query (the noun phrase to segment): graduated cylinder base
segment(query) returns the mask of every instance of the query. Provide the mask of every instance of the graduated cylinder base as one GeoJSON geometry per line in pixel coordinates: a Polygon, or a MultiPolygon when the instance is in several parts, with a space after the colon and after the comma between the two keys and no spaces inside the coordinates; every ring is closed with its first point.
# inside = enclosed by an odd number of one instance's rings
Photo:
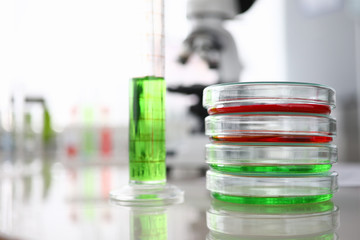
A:
{"type": "Polygon", "coordinates": [[[134,184],[130,183],[130,184],[118,190],[110,191],[110,201],[116,205],[127,206],[145,207],[154,206],[160,206],[176,204],[183,202],[184,194],[182,190],[175,186],[168,184],[134,184]]]}

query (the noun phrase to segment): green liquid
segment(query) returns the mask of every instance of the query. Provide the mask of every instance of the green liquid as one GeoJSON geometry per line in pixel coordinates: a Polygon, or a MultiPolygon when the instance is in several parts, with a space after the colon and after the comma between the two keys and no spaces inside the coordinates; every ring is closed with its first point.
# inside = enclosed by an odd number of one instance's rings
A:
{"type": "Polygon", "coordinates": [[[320,195],[312,196],[290,197],[249,197],[228,195],[212,192],[212,196],[216,199],[227,202],[243,204],[277,204],[275,205],[284,204],[299,204],[312,203],[323,202],[331,199],[332,198],[332,194],[320,195]]]}
{"type": "Polygon", "coordinates": [[[130,85],[130,106],[129,147],[129,160],[130,182],[157,183],[161,182],[165,183],[166,179],[166,172],[165,159],[166,155],[165,134],[165,104],[166,84],[163,78],[149,76],[142,78],[132,78],[130,85]]]}
{"type": "Polygon", "coordinates": [[[330,170],[332,165],[331,164],[315,165],[293,165],[279,166],[281,165],[275,166],[234,166],[224,165],[210,164],[210,167],[215,170],[223,172],[234,173],[245,173],[243,172],[250,173],[319,173],[326,172],[330,170]]]}
{"type": "Polygon", "coordinates": [[[240,204],[230,203],[213,199],[211,205],[213,210],[220,212],[226,211],[243,213],[252,214],[275,214],[273,215],[281,214],[285,214],[292,215],[310,213],[319,213],[323,212],[334,211],[335,209],[334,203],[332,201],[328,201],[317,203],[296,204],[278,205],[268,205],[246,204],[240,204]]]}
{"type": "Polygon", "coordinates": [[[167,228],[167,213],[163,210],[156,211],[156,209],[153,211],[136,211],[131,212],[130,224],[130,240],[164,240],[168,239],[167,228]]]}

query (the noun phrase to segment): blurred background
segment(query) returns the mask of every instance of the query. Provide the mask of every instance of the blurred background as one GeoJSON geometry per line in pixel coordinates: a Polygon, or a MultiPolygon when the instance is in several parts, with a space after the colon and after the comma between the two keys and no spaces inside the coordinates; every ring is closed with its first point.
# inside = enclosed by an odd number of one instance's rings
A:
{"type": "MultiPolygon", "coordinates": [[[[102,1],[81,1],[15,0],[2,2],[0,10],[1,22],[0,54],[1,130],[6,132],[18,127],[27,133],[28,139],[43,134],[42,140],[51,141],[60,158],[84,155],[86,148],[90,148],[94,155],[101,155],[110,150],[114,161],[127,163],[128,83],[133,74],[127,64],[131,61],[133,49],[131,31],[131,22],[136,20],[136,4],[110,0],[102,1]],[[84,135],[91,135],[91,139],[84,135]]],[[[232,16],[222,22],[224,29],[233,37],[238,55],[238,78],[231,81],[295,81],[325,84],[335,88],[337,95],[337,106],[335,113],[338,123],[338,143],[341,162],[357,162],[359,158],[358,96],[359,54],[359,2],[350,0],[323,0],[319,1],[295,0],[291,1],[277,0],[270,1],[258,0],[245,13],[232,16]]],[[[192,54],[185,64],[179,61],[184,50],[184,42],[192,31],[195,20],[186,9],[187,1],[165,0],[166,52],[166,80],[169,88],[173,90],[167,96],[168,147],[172,157],[186,149],[174,149],[185,147],[190,135],[201,135],[201,120],[191,107],[200,101],[195,89],[187,91],[178,87],[194,88],[198,85],[210,85],[219,81],[219,69],[213,68],[197,54],[192,54]]],[[[191,148],[198,151],[204,146],[200,142],[198,147],[191,148]]],[[[201,158],[190,162],[203,163],[201,158]]]]}
{"type": "MultiPolygon", "coordinates": [[[[14,186],[2,179],[1,200],[6,210],[13,202],[5,197],[10,195],[34,200],[48,196],[60,170],[67,169],[67,183],[74,188],[66,190],[72,200],[96,196],[104,199],[111,188],[126,184],[127,172],[115,173],[110,166],[126,166],[128,162],[128,82],[132,76],[129,66],[134,48],[130,34],[136,11],[136,1],[102,0],[0,0],[0,170],[2,175],[21,178],[14,186]],[[86,169],[90,166],[102,167],[102,172],[87,171],[77,174],[79,168],[86,169]],[[36,182],[38,177],[43,179],[40,185],[36,182]],[[98,184],[92,188],[88,181],[98,184]]],[[[204,86],[220,82],[233,81],[290,81],[319,83],[333,87],[337,94],[337,106],[333,114],[337,119],[338,133],[339,163],[358,164],[360,151],[360,110],[360,2],[355,0],[271,0],[241,1],[250,6],[241,14],[241,9],[229,11],[224,4],[223,16],[216,20],[220,25],[216,43],[211,34],[198,42],[194,41],[198,30],[206,17],[195,6],[189,10],[185,0],[165,0],[166,66],[165,78],[168,86],[167,103],[167,162],[170,173],[174,175],[191,170],[201,175],[205,172],[204,147],[207,140],[202,131],[204,111],[201,107],[201,93],[204,86]]],[[[3,227],[11,228],[4,219],[15,216],[6,211],[1,214],[3,227]]]]}

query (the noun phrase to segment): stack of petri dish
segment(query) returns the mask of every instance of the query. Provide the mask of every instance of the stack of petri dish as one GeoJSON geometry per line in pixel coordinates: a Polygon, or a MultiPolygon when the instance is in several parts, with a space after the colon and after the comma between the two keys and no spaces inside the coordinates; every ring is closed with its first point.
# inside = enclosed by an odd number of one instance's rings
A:
{"type": "Polygon", "coordinates": [[[336,134],[336,120],[330,116],[332,110],[335,106],[335,90],[326,86],[317,84],[288,82],[250,82],[212,85],[206,88],[203,95],[203,105],[208,111],[209,115],[205,120],[205,130],[210,139],[211,143],[206,146],[206,160],[211,169],[207,172],[207,187],[215,199],[229,202],[245,204],[290,204],[323,202],[332,198],[333,194],[337,189],[337,173],[330,171],[332,166],[337,160],[337,148],[332,142],[336,134]]]}

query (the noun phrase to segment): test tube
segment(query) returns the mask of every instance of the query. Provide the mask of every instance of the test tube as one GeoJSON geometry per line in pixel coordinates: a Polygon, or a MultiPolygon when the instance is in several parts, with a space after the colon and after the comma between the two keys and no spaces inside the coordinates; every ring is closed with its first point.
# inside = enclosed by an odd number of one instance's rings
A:
{"type": "Polygon", "coordinates": [[[148,205],[167,204],[181,202],[183,197],[183,192],[176,187],[166,184],[166,165],[165,161],[166,155],[165,132],[165,104],[166,84],[164,78],[164,0],[135,0],[136,8],[135,18],[133,22],[134,39],[133,44],[134,48],[133,57],[134,63],[129,67],[134,68],[133,73],[133,77],[130,83],[130,103],[129,107],[130,111],[129,134],[129,173],[130,177],[129,185],[123,189],[111,192],[110,195],[112,200],[121,205],[136,205],[141,204],[148,205]]]}

